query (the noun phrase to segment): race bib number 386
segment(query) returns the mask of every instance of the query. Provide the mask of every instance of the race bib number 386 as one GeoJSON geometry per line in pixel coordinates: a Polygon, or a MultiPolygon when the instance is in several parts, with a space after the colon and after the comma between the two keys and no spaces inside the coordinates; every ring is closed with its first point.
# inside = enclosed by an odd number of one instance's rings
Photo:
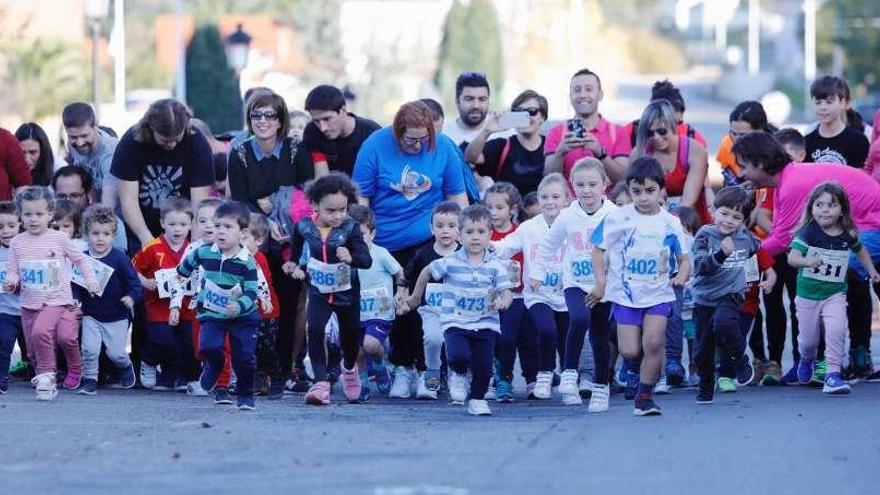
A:
{"type": "Polygon", "coordinates": [[[322,294],[326,294],[346,291],[351,289],[351,269],[349,265],[341,263],[331,264],[327,264],[313,258],[308,261],[307,270],[311,284],[322,294]]]}

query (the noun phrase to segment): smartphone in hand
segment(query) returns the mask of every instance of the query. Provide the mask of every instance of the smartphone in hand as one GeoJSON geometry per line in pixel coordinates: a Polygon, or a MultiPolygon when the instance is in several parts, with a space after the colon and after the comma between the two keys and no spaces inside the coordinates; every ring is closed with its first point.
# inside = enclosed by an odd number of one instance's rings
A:
{"type": "Polygon", "coordinates": [[[528,127],[530,122],[528,112],[515,112],[509,111],[502,114],[499,119],[499,126],[504,129],[516,128],[516,129],[528,127]]]}
{"type": "Polygon", "coordinates": [[[586,131],[580,119],[575,118],[568,120],[568,125],[567,123],[568,131],[576,137],[582,140],[585,136],[586,131]]]}

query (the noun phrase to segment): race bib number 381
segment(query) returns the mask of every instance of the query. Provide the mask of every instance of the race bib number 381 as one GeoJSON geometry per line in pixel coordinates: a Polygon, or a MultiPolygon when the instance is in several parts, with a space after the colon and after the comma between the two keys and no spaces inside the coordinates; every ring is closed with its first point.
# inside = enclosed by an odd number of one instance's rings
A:
{"type": "Polygon", "coordinates": [[[840,250],[832,250],[814,247],[810,246],[806,255],[807,259],[818,258],[822,259],[823,264],[816,268],[804,268],[802,273],[805,278],[826,282],[835,283],[841,283],[845,281],[847,271],[849,263],[849,252],[840,250]]]}

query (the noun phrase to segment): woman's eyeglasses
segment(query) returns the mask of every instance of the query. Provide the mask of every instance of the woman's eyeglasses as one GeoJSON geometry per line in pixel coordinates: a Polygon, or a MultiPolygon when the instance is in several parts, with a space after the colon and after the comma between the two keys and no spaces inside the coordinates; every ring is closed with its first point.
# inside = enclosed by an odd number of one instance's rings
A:
{"type": "Polygon", "coordinates": [[[402,138],[402,143],[410,147],[414,147],[417,143],[418,144],[423,147],[427,146],[430,140],[430,136],[426,135],[422,137],[415,138],[404,135],[402,138]]]}
{"type": "Polygon", "coordinates": [[[648,129],[647,132],[647,136],[648,138],[652,138],[655,134],[661,137],[665,136],[669,133],[668,129],[661,127],[662,128],[652,129],[648,129]]]}
{"type": "Polygon", "coordinates": [[[273,120],[277,119],[278,115],[276,112],[270,111],[254,111],[250,113],[250,120],[259,120],[264,118],[267,120],[273,120]]]}
{"type": "Polygon", "coordinates": [[[511,111],[516,112],[527,112],[530,117],[534,117],[536,116],[540,113],[540,109],[538,108],[515,108],[511,111]]]}

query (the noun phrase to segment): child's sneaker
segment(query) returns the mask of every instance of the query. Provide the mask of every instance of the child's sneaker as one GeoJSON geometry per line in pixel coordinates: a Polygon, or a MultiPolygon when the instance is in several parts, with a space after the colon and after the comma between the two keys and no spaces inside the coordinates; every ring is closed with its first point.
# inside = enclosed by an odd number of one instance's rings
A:
{"type": "Polygon", "coordinates": [[[801,358],[797,365],[797,379],[800,384],[804,385],[809,384],[811,380],[813,375],[813,366],[814,360],[809,360],[801,358]]]}
{"type": "Polygon", "coordinates": [[[753,381],[756,385],[757,384],[761,383],[766,372],[768,362],[765,360],[754,359],[752,362],[752,366],[754,370],[755,375],[753,381]]]}
{"type": "Polygon", "coordinates": [[[590,377],[585,374],[580,377],[578,385],[578,392],[582,399],[590,399],[593,392],[593,389],[597,386],[591,381],[590,377]]]}
{"type": "Polygon", "coordinates": [[[344,365],[341,366],[342,370],[341,376],[343,385],[343,392],[350,403],[357,403],[361,394],[361,390],[362,386],[357,366],[356,365],[351,369],[345,369],[344,365]]]}
{"type": "Polygon", "coordinates": [[[679,360],[674,359],[670,359],[667,363],[665,370],[666,381],[670,387],[677,387],[683,385],[685,378],[685,371],[679,360]]]}
{"type": "Polygon", "coordinates": [[[576,394],[579,393],[578,386],[578,380],[579,374],[577,370],[571,369],[567,369],[562,372],[558,392],[564,395],[576,394]]]}
{"type": "Polygon", "coordinates": [[[602,385],[594,384],[593,387],[588,408],[588,412],[593,413],[599,413],[607,411],[609,408],[610,385],[602,385]]]}
{"type": "Polygon", "coordinates": [[[282,375],[276,375],[278,376],[271,377],[268,390],[267,397],[270,400],[278,400],[282,399],[284,393],[285,385],[285,381],[282,375]]]}
{"type": "Polygon", "coordinates": [[[58,393],[56,385],[55,373],[42,373],[34,377],[31,382],[35,387],[36,400],[51,401],[58,393]]]}
{"type": "Polygon", "coordinates": [[[69,369],[63,382],[63,388],[70,390],[75,390],[79,388],[81,384],[82,378],[82,368],[78,369],[69,369]]]}
{"type": "Polygon", "coordinates": [[[549,371],[540,371],[537,375],[535,386],[533,393],[536,399],[546,400],[551,398],[552,392],[552,387],[553,373],[549,371]]]}
{"type": "Polygon", "coordinates": [[[656,394],[663,395],[670,394],[672,388],[668,384],[666,376],[660,376],[657,382],[654,387],[654,393],[656,394]]]}
{"type": "Polygon", "coordinates": [[[799,383],[798,374],[798,366],[796,362],[792,367],[782,378],[781,384],[786,385],[796,385],[799,383]]]}
{"type": "Polygon", "coordinates": [[[140,369],[140,380],[143,387],[148,389],[152,389],[156,386],[157,382],[157,370],[156,366],[151,366],[144,362],[141,362],[140,369]]]}
{"type": "Polygon", "coordinates": [[[231,397],[227,389],[223,388],[216,388],[212,393],[214,403],[218,405],[229,405],[233,404],[231,397]]]}
{"type": "Polygon", "coordinates": [[[527,390],[527,399],[532,400],[538,399],[534,396],[534,391],[536,384],[535,382],[528,382],[526,392],[527,390]]]}
{"type": "Polygon", "coordinates": [[[330,383],[327,381],[318,381],[313,384],[305,396],[305,404],[310,405],[330,405],[330,383]]]}
{"type": "Polygon", "coordinates": [[[561,396],[563,405],[570,406],[574,406],[583,405],[583,400],[578,392],[573,394],[560,394],[561,396]]]}
{"type": "Polygon", "coordinates": [[[387,367],[383,363],[382,367],[374,366],[375,383],[380,394],[385,395],[389,394],[392,386],[392,380],[387,367]]]}
{"type": "Polygon", "coordinates": [[[512,385],[510,381],[501,379],[497,382],[496,391],[496,401],[503,403],[511,403],[514,399],[513,394],[513,390],[512,385]]]}
{"type": "Polygon", "coordinates": [[[687,386],[690,387],[695,387],[699,385],[700,379],[700,378],[697,372],[690,372],[687,379],[687,386]]]}
{"type": "Polygon", "coordinates": [[[255,410],[255,398],[252,396],[241,396],[241,395],[237,397],[237,406],[238,410],[243,411],[251,411],[255,410]]]}
{"type": "Polygon", "coordinates": [[[736,381],[738,386],[746,386],[750,384],[755,377],[755,371],[753,367],[750,363],[748,357],[744,355],[741,357],[736,370],[736,381]]]}
{"type": "Polygon", "coordinates": [[[663,410],[651,399],[636,399],[634,402],[634,407],[633,414],[636,416],[648,416],[661,415],[663,410]]]}
{"type": "Polygon", "coordinates": [[[764,374],[760,383],[764,386],[769,386],[780,385],[783,379],[782,370],[778,362],[774,361],[769,361],[766,366],[764,374]]]}
{"type": "Polygon", "coordinates": [[[716,382],[717,389],[721,393],[735,393],[737,390],[737,386],[735,380],[731,378],[727,377],[719,377],[716,382]]]}
{"type": "Polygon", "coordinates": [[[823,393],[834,395],[843,395],[851,393],[851,386],[843,380],[838,372],[827,373],[824,383],[823,393]]]}
{"type": "Polygon", "coordinates": [[[454,403],[463,404],[467,398],[469,385],[467,376],[450,371],[449,382],[449,390],[450,400],[454,403]]]}
{"type": "Polygon", "coordinates": [[[418,376],[417,383],[416,398],[420,400],[437,400],[437,395],[436,391],[428,390],[425,379],[426,371],[418,376]]]}
{"type": "Polygon", "coordinates": [[[411,397],[411,375],[408,369],[402,366],[397,366],[394,371],[394,376],[392,385],[388,394],[389,398],[401,398],[405,399],[411,397]]]}
{"type": "Polygon", "coordinates": [[[468,412],[470,415],[481,416],[488,416],[492,414],[491,410],[486,400],[472,399],[468,401],[468,412]]]}
{"type": "Polygon", "coordinates": [[[96,379],[86,378],[82,379],[81,387],[77,390],[77,394],[86,395],[92,396],[97,394],[98,383],[96,379]]]}
{"type": "Polygon", "coordinates": [[[120,386],[124,389],[130,389],[134,387],[137,381],[134,369],[133,364],[129,363],[129,365],[121,370],[120,377],[120,386]]]}
{"type": "Polygon", "coordinates": [[[813,372],[811,378],[811,383],[813,384],[820,385],[824,384],[827,373],[827,361],[824,359],[820,360],[816,360],[813,368],[813,372]]]}
{"type": "Polygon", "coordinates": [[[199,381],[192,381],[187,383],[186,394],[192,396],[200,397],[209,396],[209,393],[202,388],[199,381]]]}
{"type": "Polygon", "coordinates": [[[496,400],[496,392],[494,379],[491,379],[486,392],[484,395],[484,400],[496,400]]]}
{"type": "Polygon", "coordinates": [[[714,399],[714,388],[713,383],[709,382],[707,383],[699,385],[699,389],[696,400],[697,404],[709,404],[713,403],[714,399]]]}
{"type": "Polygon", "coordinates": [[[309,389],[311,385],[311,381],[308,376],[305,370],[297,367],[291,372],[290,376],[285,385],[285,389],[293,393],[306,393],[309,389]]]}
{"type": "Polygon", "coordinates": [[[202,390],[209,393],[214,390],[219,377],[219,370],[215,370],[213,366],[212,366],[207,363],[204,365],[199,379],[199,383],[202,390]]]}
{"type": "Polygon", "coordinates": [[[423,374],[424,380],[424,384],[426,389],[433,394],[434,398],[436,399],[442,387],[442,381],[441,372],[438,370],[432,370],[428,369],[423,374]]]}

